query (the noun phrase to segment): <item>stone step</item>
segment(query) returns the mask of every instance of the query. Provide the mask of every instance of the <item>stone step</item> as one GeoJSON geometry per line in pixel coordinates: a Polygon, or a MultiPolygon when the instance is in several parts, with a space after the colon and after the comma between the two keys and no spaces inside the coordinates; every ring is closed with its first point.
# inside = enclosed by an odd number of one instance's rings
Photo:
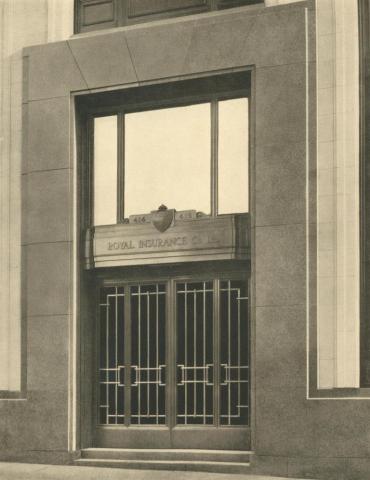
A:
{"type": "Polygon", "coordinates": [[[191,460],[157,460],[127,459],[81,458],[75,461],[75,464],[80,466],[101,467],[148,470],[154,470],[185,471],[218,473],[235,474],[244,474],[249,473],[249,463],[213,461],[191,460]]]}
{"type": "Polygon", "coordinates": [[[186,449],[129,449],[107,448],[89,448],[81,450],[81,458],[95,460],[131,460],[148,461],[152,460],[159,461],[180,461],[184,462],[193,461],[212,462],[235,463],[249,463],[250,457],[250,452],[245,451],[223,450],[186,449]]]}

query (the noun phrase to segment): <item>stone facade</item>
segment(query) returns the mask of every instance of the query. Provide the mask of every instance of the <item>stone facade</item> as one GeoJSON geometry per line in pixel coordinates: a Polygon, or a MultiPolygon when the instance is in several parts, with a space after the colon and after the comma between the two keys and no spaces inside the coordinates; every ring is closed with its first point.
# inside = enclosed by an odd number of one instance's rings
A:
{"type": "MultiPolygon", "coordinates": [[[[201,75],[246,70],[251,72],[252,85],[251,192],[251,315],[253,355],[252,468],[254,473],[304,477],[365,479],[370,467],[370,430],[367,426],[370,404],[365,391],[326,391],[323,398],[317,395],[311,372],[316,368],[315,322],[316,318],[316,150],[319,124],[317,113],[317,74],[324,75],[317,65],[317,53],[321,40],[316,34],[316,11],[314,2],[266,1],[266,5],[250,6],[71,36],[71,14],[64,12],[65,26],[57,21],[60,2],[35,1],[32,12],[39,23],[23,30],[18,23],[25,13],[13,12],[10,34],[19,39],[19,30],[30,33],[6,58],[10,63],[4,64],[2,90],[5,146],[2,151],[2,181],[7,188],[2,195],[2,245],[2,275],[7,289],[4,296],[1,353],[8,368],[2,369],[4,397],[0,401],[0,459],[37,462],[68,463],[89,443],[90,435],[81,408],[81,358],[86,347],[84,332],[81,328],[80,285],[79,195],[78,114],[75,110],[76,98],[83,94],[191,78],[201,75]],[[23,51],[23,96],[20,104],[21,47],[37,43],[23,51]],[[9,237],[14,240],[9,251],[9,237]]],[[[7,17],[10,3],[2,6],[3,23],[7,17]]]]}

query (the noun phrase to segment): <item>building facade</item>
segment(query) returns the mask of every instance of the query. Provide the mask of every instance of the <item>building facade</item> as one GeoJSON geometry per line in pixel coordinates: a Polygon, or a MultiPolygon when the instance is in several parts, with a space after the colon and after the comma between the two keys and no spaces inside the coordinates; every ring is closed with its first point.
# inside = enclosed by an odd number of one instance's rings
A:
{"type": "Polygon", "coordinates": [[[367,0],[264,0],[139,0],[2,0],[1,7],[1,179],[0,459],[32,462],[139,465],[153,468],[156,458],[162,468],[195,468],[312,478],[365,479],[370,468],[370,404],[367,239],[369,209],[367,198],[369,12],[367,0]]]}

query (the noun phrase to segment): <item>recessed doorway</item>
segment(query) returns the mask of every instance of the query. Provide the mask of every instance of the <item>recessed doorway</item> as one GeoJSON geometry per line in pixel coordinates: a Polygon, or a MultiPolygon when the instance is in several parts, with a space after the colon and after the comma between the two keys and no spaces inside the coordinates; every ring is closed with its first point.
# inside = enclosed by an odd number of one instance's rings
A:
{"type": "Polygon", "coordinates": [[[249,449],[250,385],[248,298],[248,281],[240,275],[213,277],[197,275],[189,278],[171,278],[137,282],[103,281],[98,288],[97,369],[95,446],[121,448],[184,448],[249,449]]]}

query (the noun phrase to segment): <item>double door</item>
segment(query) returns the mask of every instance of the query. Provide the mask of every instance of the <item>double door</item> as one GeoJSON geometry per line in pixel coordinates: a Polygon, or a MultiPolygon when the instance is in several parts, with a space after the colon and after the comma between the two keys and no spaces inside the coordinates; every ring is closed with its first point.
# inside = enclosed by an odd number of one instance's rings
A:
{"type": "Polygon", "coordinates": [[[248,308],[248,280],[236,274],[225,277],[170,278],[146,282],[103,282],[99,288],[96,400],[95,446],[122,448],[184,448],[249,449],[250,439],[250,366],[248,308]]]}

